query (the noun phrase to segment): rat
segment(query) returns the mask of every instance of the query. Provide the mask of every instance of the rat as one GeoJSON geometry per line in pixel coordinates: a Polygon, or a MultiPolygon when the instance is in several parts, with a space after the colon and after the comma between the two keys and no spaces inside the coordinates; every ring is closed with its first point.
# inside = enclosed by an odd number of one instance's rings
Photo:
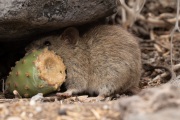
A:
{"type": "Polygon", "coordinates": [[[116,94],[120,94],[129,91],[135,91],[140,87],[138,87],[141,74],[141,58],[140,49],[136,38],[131,34],[119,26],[115,25],[98,25],[89,29],[81,35],[80,34],[79,30],[74,27],[70,27],[64,30],[64,32],[60,35],[55,35],[42,38],[31,43],[26,49],[36,49],[48,46],[49,49],[54,51],[63,58],[64,63],[67,69],[67,74],[65,84],[67,91],[61,93],[57,93],[58,96],[70,96],[79,94],[84,92],[90,95],[95,94],[102,98],[108,97],[116,94]]]}

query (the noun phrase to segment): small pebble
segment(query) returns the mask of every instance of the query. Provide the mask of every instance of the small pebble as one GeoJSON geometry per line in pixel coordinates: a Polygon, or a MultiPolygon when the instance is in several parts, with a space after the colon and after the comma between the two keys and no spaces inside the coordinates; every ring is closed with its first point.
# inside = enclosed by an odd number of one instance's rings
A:
{"type": "Polygon", "coordinates": [[[33,100],[31,100],[30,103],[31,106],[35,106],[36,104],[37,103],[33,100]]]}
{"type": "Polygon", "coordinates": [[[23,118],[24,117],[26,117],[26,112],[22,112],[20,116],[23,118]]]}
{"type": "Polygon", "coordinates": [[[60,109],[58,113],[60,115],[67,115],[66,110],[67,109],[60,109]]]}
{"type": "Polygon", "coordinates": [[[42,108],[41,107],[37,107],[35,108],[36,112],[41,112],[42,110],[42,108]]]}
{"type": "Polygon", "coordinates": [[[108,110],[109,108],[109,106],[108,105],[104,105],[103,108],[103,109],[108,110]]]}
{"type": "Polygon", "coordinates": [[[23,120],[19,117],[13,116],[15,117],[11,116],[13,117],[8,117],[7,120],[23,120]]]}

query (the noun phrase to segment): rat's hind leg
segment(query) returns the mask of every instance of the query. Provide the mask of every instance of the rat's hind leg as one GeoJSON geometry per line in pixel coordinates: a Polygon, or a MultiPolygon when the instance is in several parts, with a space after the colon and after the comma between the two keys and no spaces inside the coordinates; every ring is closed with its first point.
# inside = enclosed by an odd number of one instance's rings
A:
{"type": "Polygon", "coordinates": [[[135,86],[131,88],[127,91],[130,92],[134,95],[135,95],[141,92],[141,89],[138,87],[135,86]]]}
{"type": "Polygon", "coordinates": [[[112,100],[113,96],[106,96],[102,94],[100,94],[96,97],[88,97],[88,100],[91,101],[97,101],[95,102],[104,101],[108,101],[112,100]]]}

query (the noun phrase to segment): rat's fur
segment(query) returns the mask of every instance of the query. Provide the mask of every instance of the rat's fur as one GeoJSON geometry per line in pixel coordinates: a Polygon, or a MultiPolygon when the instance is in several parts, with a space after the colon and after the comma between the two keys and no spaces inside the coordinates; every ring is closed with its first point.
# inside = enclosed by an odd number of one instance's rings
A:
{"type": "Polygon", "coordinates": [[[121,93],[138,87],[139,82],[141,73],[140,71],[141,67],[141,63],[140,50],[137,42],[135,38],[129,33],[118,26],[103,25],[99,25],[92,28],[86,32],[80,37],[77,29],[73,28],[67,28],[62,35],[58,36],[52,36],[40,39],[34,42],[29,46],[31,49],[36,48],[42,47],[48,41],[50,42],[49,49],[53,50],[59,55],[63,58],[65,65],[67,69],[67,78],[65,84],[68,90],[64,93],[59,94],[64,96],[64,94],[69,95],[76,94],[82,92],[95,93],[101,96],[108,96],[112,95],[116,93],[121,93]]]}

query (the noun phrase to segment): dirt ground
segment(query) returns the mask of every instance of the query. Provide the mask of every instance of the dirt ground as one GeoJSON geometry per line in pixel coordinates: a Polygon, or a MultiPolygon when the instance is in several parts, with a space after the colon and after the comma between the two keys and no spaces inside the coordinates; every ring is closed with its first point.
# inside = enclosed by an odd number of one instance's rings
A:
{"type": "MultiPolygon", "coordinates": [[[[153,88],[159,86],[168,82],[174,75],[178,76],[180,72],[180,33],[176,32],[171,36],[172,31],[175,25],[176,19],[176,2],[172,2],[169,0],[163,0],[163,2],[160,0],[147,0],[140,14],[137,16],[133,26],[129,26],[131,21],[122,22],[122,16],[116,13],[112,18],[111,16],[112,22],[109,18],[109,23],[114,24],[118,23],[123,24],[122,26],[137,36],[140,46],[142,54],[142,75],[140,83],[140,87],[142,90],[138,96],[145,96],[144,94],[148,94],[148,90],[144,92],[147,88],[153,88]],[[170,55],[171,51],[171,37],[173,37],[172,46],[173,44],[173,54],[172,58],[173,64],[173,70],[176,72],[171,72],[171,59],[170,55]]],[[[87,95],[73,97],[65,99],[60,99],[55,96],[41,97],[40,95],[38,101],[36,98],[32,99],[9,99],[5,98],[3,93],[1,91],[0,96],[0,119],[9,120],[51,120],[49,119],[58,120],[114,120],[118,120],[123,119],[126,113],[128,107],[123,107],[123,100],[127,101],[131,99],[136,101],[135,97],[131,95],[126,94],[118,95],[114,98],[110,100],[102,101],[96,101],[91,97],[85,96],[87,95]]],[[[131,2],[127,1],[129,7],[131,6],[131,2]]],[[[173,88],[167,90],[173,91],[175,89],[173,88]]],[[[161,102],[157,102],[159,107],[161,102]]],[[[130,13],[127,12],[127,18],[130,13]]],[[[167,88],[161,88],[166,91],[167,88]]],[[[122,8],[123,5],[119,7],[122,8]]],[[[155,97],[155,93],[153,93],[153,94],[155,97]]],[[[131,9],[131,7],[128,8],[131,9]]]]}

